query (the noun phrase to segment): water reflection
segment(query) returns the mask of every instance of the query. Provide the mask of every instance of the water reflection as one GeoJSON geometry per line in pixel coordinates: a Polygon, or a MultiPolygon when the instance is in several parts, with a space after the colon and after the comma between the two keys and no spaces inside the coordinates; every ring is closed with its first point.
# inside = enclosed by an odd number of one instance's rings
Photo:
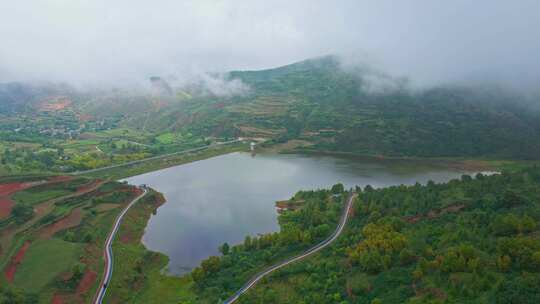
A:
{"type": "Polygon", "coordinates": [[[340,181],[347,187],[371,185],[377,187],[400,184],[424,183],[430,180],[440,182],[459,177],[464,171],[445,168],[434,163],[374,160],[373,159],[324,156],[258,154],[254,157],[249,153],[239,152],[145,174],[127,179],[131,184],[147,184],[163,193],[167,201],[150,219],[142,241],[149,249],[164,253],[170,257],[169,272],[173,274],[182,274],[187,272],[208,256],[218,254],[217,248],[224,242],[232,244],[241,242],[245,236],[274,231],[278,229],[276,214],[273,203],[277,200],[286,199],[300,189],[326,188],[340,181]]]}

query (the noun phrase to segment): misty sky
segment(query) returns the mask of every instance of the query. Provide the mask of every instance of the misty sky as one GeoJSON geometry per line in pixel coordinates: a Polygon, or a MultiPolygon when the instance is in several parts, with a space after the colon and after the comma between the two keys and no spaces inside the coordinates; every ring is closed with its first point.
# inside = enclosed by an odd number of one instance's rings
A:
{"type": "Polygon", "coordinates": [[[393,74],[407,76],[420,83],[433,83],[453,81],[500,81],[520,87],[534,87],[540,79],[540,1],[468,0],[438,1],[429,0],[369,1],[354,0],[342,1],[290,0],[286,1],[168,0],[22,0],[18,1],[0,1],[0,81],[41,80],[96,84],[135,82],[146,79],[152,75],[187,75],[200,71],[224,71],[232,69],[257,69],[278,66],[311,57],[329,54],[344,54],[347,62],[367,62],[393,74]]]}

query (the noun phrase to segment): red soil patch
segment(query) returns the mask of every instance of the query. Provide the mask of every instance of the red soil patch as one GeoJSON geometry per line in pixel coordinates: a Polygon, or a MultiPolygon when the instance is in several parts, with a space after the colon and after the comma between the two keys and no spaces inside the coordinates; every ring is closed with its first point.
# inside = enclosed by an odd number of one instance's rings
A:
{"type": "Polygon", "coordinates": [[[96,180],[84,185],[83,185],[79,187],[78,188],[76,192],[79,193],[81,193],[86,192],[94,188],[100,184],[101,182],[101,180],[96,180]]]}
{"type": "Polygon", "coordinates": [[[55,294],[52,299],[51,302],[51,304],[63,304],[65,303],[62,296],[57,294],[55,294]]]}
{"type": "Polygon", "coordinates": [[[143,190],[137,187],[132,187],[131,190],[133,193],[137,195],[137,196],[142,194],[143,192],[143,190]]]}
{"type": "Polygon", "coordinates": [[[419,215],[409,216],[403,218],[406,222],[411,223],[416,223],[424,219],[432,219],[437,218],[446,213],[455,213],[460,211],[464,208],[467,207],[463,204],[455,204],[444,208],[430,210],[427,214],[423,215],[419,215]]]}
{"type": "Polygon", "coordinates": [[[17,267],[22,261],[26,252],[28,249],[30,245],[30,241],[26,241],[23,245],[19,250],[15,256],[13,256],[9,264],[8,265],[5,270],[5,275],[8,281],[11,282],[13,281],[17,268],[17,267]]]}
{"type": "Polygon", "coordinates": [[[8,217],[11,213],[11,211],[13,207],[15,204],[12,200],[6,197],[0,197],[0,219],[3,219],[8,217]]]}
{"type": "Polygon", "coordinates": [[[127,244],[132,243],[133,241],[133,236],[131,232],[127,232],[123,234],[119,237],[119,238],[122,243],[127,244]]]}
{"type": "Polygon", "coordinates": [[[285,200],[281,201],[277,201],[275,204],[278,213],[282,213],[286,211],[292,210],[296,210],[302,207],[305,202],[304,200],[296,200],[298,201],[292,200],[285,200]]]}
{"type": "Polygon", "coordinates": [[[81,208],[75,208],[70,214],[63,218],[43,228],[39,234],[40,238],[48,239],[52,237],[56,233],[60,231],[80,225],[82,218],[82,212],[81,208]]]}
{"type": "Polygon", "coordinates": [[[155,208],[157,208],[164,204],[166,201],[165,197],[160,193],[158,193],[154,198],[153,205],[154,203],[155,208]]]}
{"type": "Polygon", "coordinates": [[[20,191],[41,183],[42,182],[27,182],[25,183],[15,183],[1,184],[0,187],[0,196],[4,196],[12,194],[15,192],[20,191]]]}
{"type": "Polygon", "coordinates": [[[54,96],[50,98],[49,98],[41,103],[40,110],[43,111],[57,111],[62,110],[68,107],[72,104],[72,102],[68,97],[62,96],[54,96]]]}
{"type": "Polygon", "coordinates": [[[16,183],[0,184],[0,219],[3,219],[9,216],[13,207],[16,204],[8,197],[14,193],[26,189],[38,184],[41,184],[41,182],[29,182],[25,183],[16,183]]]}
{"type": "Polygon", "coordinates": [[[97,277],[97,273],[94,271],[92,271],[91,270],[86,272],[80,281],[78,285],[76,290],[77,294],[84,294],[91,288],[95,281],[97,277]]]}

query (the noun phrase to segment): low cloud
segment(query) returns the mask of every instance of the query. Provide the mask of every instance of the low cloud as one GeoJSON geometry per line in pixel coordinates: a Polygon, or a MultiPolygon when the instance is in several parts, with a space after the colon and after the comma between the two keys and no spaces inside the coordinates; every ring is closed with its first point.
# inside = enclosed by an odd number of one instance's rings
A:
{"type": "MultiPolygon", "coordinates": [[[[3,1],[0,5],[0,45],[0,82],[37,80],[97,86],[139,85],[155,75],[183,74],[193,69],[217,73],[233,70],[251,70],[278,66],[316,56],[347,53],[366,59],[379,70],[399,78],[406,77],[415,87],[430,86],[451,82],[484,83],[491,82],[511,86],[519,90],[535,90],[540,80],[540,41],[538,37],[540,2],[535,0],[508,1],[502,0],[453,1],[407,0],[400,1],[334,0],[263,1],[259,0],[198,0],[186,1],[164,0],[149,1],[137,0],[121,0],[111,1],[30,0],[26,1],[3,1]]],[[[242,85],[222,78],[203,79],[213,94],[232,94],[243,90],[242,85]]],[[[371,88],[385,87],[385,78],[370,79],[371,88]]]]}
{"type": "Polygon", "coordinates": [[[250,89],[248,85],[244,83],[239,79],[230,79],[224,74],[215,74],[203,73],[198,75],[198,77],[194,79],[195,81],[200,87],[203,93],[209,94],[220,97],[225,97],[240,96],[244,95],[249,92],[250,89]]]}

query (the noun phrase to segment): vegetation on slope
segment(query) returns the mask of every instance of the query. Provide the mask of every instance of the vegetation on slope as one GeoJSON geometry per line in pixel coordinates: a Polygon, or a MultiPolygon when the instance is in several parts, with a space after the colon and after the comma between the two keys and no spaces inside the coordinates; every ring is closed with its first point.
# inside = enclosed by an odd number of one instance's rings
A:
{"type": "MultiPolygon", "coordinates": [[[[359,194],[354,206],[354,213],[344,234],[330,247],[304,261],[286,267],[259,283],[256,287],[240,298],[239,303],[518,303],[538,303],[540,299],[540,242],[538,238],[540,217],[540,168],[531,168],[515,173],[506,173],[489,176],[479,174],[474,178],[467,176],[442,184],[429,183],[425,185],[399,186],[377,189],[368,186],[357,190],[359,194]]],[[[194,292],[212,300],[232,295],[249,276],[271,262],[275,253],[298,249],[304,241],[301,237],[290,243],[277,241],[264,242],[269,236],[262,237],[234,247],[221,257],[211,257],[192,273],[196,286],[194,292]]],[[[289,227],[295,227],[297,236],[312,235],[313,221],[321,217],[320,204],[306,204],[300,209],[286,212],[279,217],[282,231],[274,236],[272,240],[279,240],[290,232],[289,227]]]]}
{"type": "Polygon", "coordinates": [[[0,189],[14,188],[19,190],[7,195],[16,205],[8,217],[0,220],[0,299],[0,303],[73,303],[90,302],[97,287],[103,268],[103,246],[116,216],[125,205],[139,193],[135,188],[119,182],[106,182],[86,178],[33,176],[31,177],[11,177],[0,184],[0,189]],[[30,186],[15,188],[19,184],[30,186]],[[17,212],[20,208],[29,212],[17,212]]]}
{"type": "Polygon", "coordinates": [[[222,256],[218,257],[213,256],[203,261],[200,267],[195,268],[191,274],[194,284],[193,290],[198,297],[197,303],[215,303],[226,298],[231,295],[231,290],[237,290],[258,271],[270,264],[276,263],[303,251],[327,238],[336,227],[343,209],[343,203],[347,198],[347,193],[343,191],[343,186],[338,184],[333,192],[328,190],[308,191],[299,191],[288,203],[299,208],[294,212],[284,212],[279,217],[280,231],[255,237],[246,236],[243,244],[232,246],[226,243],[222,245],[220,249],[222,256]]]}
{"type": "MultiPolygon", "coordinates": [[[[252,94],[242,102],[252,111],[244,111],[246,123],[263,128],[286,128],[285,132],[275,138],[279,141],[296,138],[314,141],[316,149],[344,151],[367,154],[378,154],[394,156],[420,156],[431,157],[454,156],[512,158],[538,158],[540,150],[540,131],[539,114],[524,105],[524,98],[495,87],[438,87],[417,91],[409,90],[405,81],[389,77],[365,68],[349,69],[343,68],[335,57],[322,57],[271,70],[231,73],[231,77],[240,79],[252,88],[252,94]],[[262,99],[271,99],[282,106],[281,113],[260,113],[262,99]]],[[[236,103],[228,109],[235,109],[236,103]]],[[[267,103],[265,109],[272,109],[267,103]]]]}
{"type": "Polygon", "coordinates": [[[160,193],[151,192],[129,210],[113,244],[113,251],[116,258],[114,262],[114,273],[106,294],[105,303],[178,303],[179,298],[192,299],[192,295],[188,288],[192,285],[189,278],[170,277],[163,274],[162,270],[167,266],[168,259],[165,255],[147,250],[141,242],[142,237],[149,217],[159,206],[165,202],[160,193]]]}
{"type": "Polygon", "coordinates": [[[336,57],[327,56],[268,70],[254,71],[236,71],[228,73],[224,81],[239,82],[248,89],[232,94],[215,95],[198,85],[175,88],[174,95],[158,96],[143,92],[115,91],[78,92],[66,86],[34,87],[21,84],[0,84],[0,101],[5,100],[5,106],[0,108],[0,173],[86,170],[205,145],[240,136],[265,138],[277,143],[301,139],[306,145],[305,149],[400,157],[458,157],[504,159],[538,159],[540,152],[540,112],[527,104],[527,98],[497,87],[461,86],[444,86],[415,90],[409,88],[407,80],[397,79],[366,67],[344,67],[336,57]]]}

